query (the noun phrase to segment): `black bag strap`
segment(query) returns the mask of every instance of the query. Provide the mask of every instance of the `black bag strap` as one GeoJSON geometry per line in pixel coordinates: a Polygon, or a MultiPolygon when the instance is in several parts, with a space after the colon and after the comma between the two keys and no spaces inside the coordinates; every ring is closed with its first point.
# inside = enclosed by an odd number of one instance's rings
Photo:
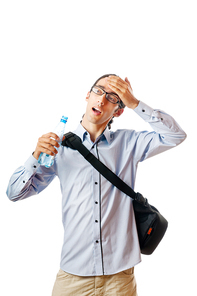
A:
{"type": "Polygon", "coordinates": [[[66,134],[65,133],[65,138],[62,142],[62,145],[70,148],[76,150],[78,150],[84,157],[94,168],[116,187],[127,195],[131,197],[133,199],[141,203],[146,204],[147,200],[139,193],[134,192],[134,190],[130,187],[115,174],[107,167],[101,162],[83,145],[80,137],[79,137],[75,134],[71,132],[70,132],[66,134]]]}

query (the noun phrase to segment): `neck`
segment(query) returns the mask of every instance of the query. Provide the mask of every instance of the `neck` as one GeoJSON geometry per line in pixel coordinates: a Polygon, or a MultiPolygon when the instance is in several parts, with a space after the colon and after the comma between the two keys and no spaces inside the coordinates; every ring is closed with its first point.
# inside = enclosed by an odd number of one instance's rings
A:
{"type": "Polygon", "coordinates": [[[87,130],[90,135],[91,141],[94,143],[97,138],[102,134],[106,127],[107,126],[106,123],[100,125],[89,122],[86,118],[86,115],[84,115],[84,116],[81,123],[83,127],[87,130]]]}

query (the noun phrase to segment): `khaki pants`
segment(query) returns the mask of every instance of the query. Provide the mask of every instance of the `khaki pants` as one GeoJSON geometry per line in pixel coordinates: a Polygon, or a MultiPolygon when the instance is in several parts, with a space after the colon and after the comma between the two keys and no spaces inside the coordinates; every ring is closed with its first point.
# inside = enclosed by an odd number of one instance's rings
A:
{"type": "Polygon", "coordinates": [[[137,296],[136,285],[134,274],[134,268],[132,268],[114,275],[95,276],[89,277],[85,277],[77,276],[66,273],[60,269],[57,275],[52,294],[52,296],[73,296],[71,295],[78,296],[117,296],[115,295],[123,296],[137,296]]]}

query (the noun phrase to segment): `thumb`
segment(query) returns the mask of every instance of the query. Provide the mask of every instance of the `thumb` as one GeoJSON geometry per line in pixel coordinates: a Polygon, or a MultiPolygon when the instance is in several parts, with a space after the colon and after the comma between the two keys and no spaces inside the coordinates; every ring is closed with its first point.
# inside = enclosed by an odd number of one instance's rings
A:
{"type": "Polygon", "coordinates": [[[126,76],[125,81],[125,83],[126,81],[129,85],[132,91],[132,88],[130,82],[126,76]]]}
{"type": "Polygon", "coordinates": [[[127,77],[126,76],[125,80],[128,84],[129,82],[129,85],[131,85],[127,77]]]}

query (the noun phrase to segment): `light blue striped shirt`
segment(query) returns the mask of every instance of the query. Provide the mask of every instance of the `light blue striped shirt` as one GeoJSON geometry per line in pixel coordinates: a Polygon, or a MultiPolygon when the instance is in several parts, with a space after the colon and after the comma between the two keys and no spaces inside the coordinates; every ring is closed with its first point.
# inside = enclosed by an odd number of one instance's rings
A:
{"type": "MultiPolygon", "coordinates": [[[[23,199],[39,193],[48,186],[55,177],[59,177],[62,196],[62,220],[64,228],[64,239],[61,257],[61,269],[69,273],[82,276],[111,275],[130,268],[137,264],[141,261],[141,256],[131,198],[122,193],[97,172],[78,152],[66,147],[61,146],[55,160],[54,164],[50,169],[39,165],[36,159],[32,156],[13,174],[8,185],[7,194],[11,201],[15,201],[23,199]]],[[[81,124],[74,132],[82,139],[84,145],[98,158],[132,188],[134,188],[137,167],[139,162],[178,145],[186,138],[186,134],[171,116],[162,111],[152,109],[141,101],[134,111],[152,126],[153,131],[118,130],[114,132],[106,129],[93,144],[88,133],[81,124]]]]}

